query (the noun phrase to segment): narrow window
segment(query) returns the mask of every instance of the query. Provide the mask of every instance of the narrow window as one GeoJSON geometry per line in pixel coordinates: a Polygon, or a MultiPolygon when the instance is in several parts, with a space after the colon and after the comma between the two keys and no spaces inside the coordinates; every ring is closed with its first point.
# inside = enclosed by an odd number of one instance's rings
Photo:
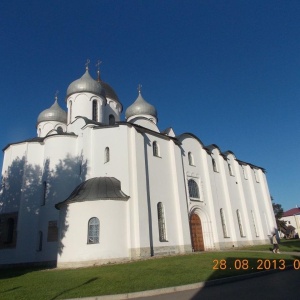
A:
{"type": "Polygon", "coordinates": [[[189,165],[194,166],[194,158],[191,152],[190,153],[189,151],[188,156],[189,165]]]}
{"type": "Polygon", "coordinates": [[[239,210],[236,210],[238,223],[240,232],[240,235],[241,237],[245,237],[245,235],[242,223],[240,212],[239,210]]]}
{"type": "Polygon", "coordinates": [[[115,123],[115,118],[111,113],[109,116],[109,125],[114,125],[115,123]]]}
{"type": "Polygon", "coordinates": [[[92,105],[92,120],[97,122],[98,120],[98,105],[97,100],[93,100],[92,105]]]}
{"type": "Polygon", "coordinates": [[[224,237],[228,237],[228,235],[226,223],[223,209],[222,207],[220,210],[221,224],[222,222],[223,235],[224,237]]]}
{"type": "Polygon", "coordinates": [[[166,236],[166,229],[165,222],[164,209],[163,205],[160,201],[157,205],[158,218],[159,236],[159,241],[161,242],[165,242],[167,241],[166,236]]]}
{"type": "Polygon", "coordinates": [[[110,161],[110,151],[109,147],[106,147],[105,150],[105,154],[104,163],[106,163],[110,161]]]}
{"type": "Polygon", "coordinates": [[[230,176],[234,176],[232,167],[230,163],[228,163],[228,167],[230,176]]]}
{"type": "Polygon", "coordinates": [[[200,199],[200,196],[199,189],[198,185],[195,180],[191,179],[188,180],[189,197],[194,198],[200,199]]]}
{"type": "Polygon", "coordinates": [[[88,223],[88,244],[92,244],[99,243],[99,232],[100,226],[99,219],[95,217],[94,217],[90,219],[88,223]]]}
{"type": "Polygon", "coordinates": [[[49,221],[48,224],[48,229],[47,242],[56,242],[58,239],[58,230],[57,221],[49,221]]]}
{"type": "Polygon", "coordinates": [[[38,232],[37,247],[37,251],[42,251],[43,239],[43,235],[42,231],[40,231],[38,232]]]}
{"type": "Polygon", "coordinates": [[[251,213],[253,225],[255,231],[256,237],[260,237],[259,236],[256,224],[255,216],[253,211],[251,209],[251,213]]]}
{"type": "Polygon", "coordinates": [[[159,157],[159,147],[156,141],[154,141],[153,144],[153,155],[157,157],[159,157]]]}
{"type": "Polygon", "coordinates": [[[212,158],[212,162],[213,170],[214,172],[218,172],[216,162],[214,158],[212,158]]]}

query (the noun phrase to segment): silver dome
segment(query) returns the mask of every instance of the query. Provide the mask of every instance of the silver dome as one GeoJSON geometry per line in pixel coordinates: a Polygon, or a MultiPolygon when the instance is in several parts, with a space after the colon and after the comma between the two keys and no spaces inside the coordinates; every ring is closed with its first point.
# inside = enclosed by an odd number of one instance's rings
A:
{"type": "Polygon", "coordinates": [[[93,79],[90,75],[87,68],[85,73],[81,78],[74,81],[70,84],[67,90],[67,97],[71,95],[72,94],[80,92],[88,92],[101,96],[105,97],[105,90],[102,86],[101,83],[93,79]]]}
{"type": "Polygon", "coordinates": [[[105,91],[105,93],[106,97],[111,99],[113,100],[121,106],[121,111],[123,111],[123,106],[119,100],[119,99],[116,93],[112,87],[107,83],[103,81],[100,78],[100,82],[105,91]]]}
{"type": "Polygon", "coordinates": [[[157,112],[154,106],[150,104],[145,100],[143,98],[141,94],[141,92],[139,92],[139,94],[137,98],[133,104],[126,109],[125,115],[126,119],[136,115],[149,115],[153,116],[157,118],[157,112]]]}
{"type": "Polygon", "coordinates": [[[59,105],[56,99],[53,105],[49,108],[45,110],[40,113],[37,120],[37,124],[41,123],[39,122],[51,121],[55,121],[67,124],[67,112],[62,109],[59,105]]]}

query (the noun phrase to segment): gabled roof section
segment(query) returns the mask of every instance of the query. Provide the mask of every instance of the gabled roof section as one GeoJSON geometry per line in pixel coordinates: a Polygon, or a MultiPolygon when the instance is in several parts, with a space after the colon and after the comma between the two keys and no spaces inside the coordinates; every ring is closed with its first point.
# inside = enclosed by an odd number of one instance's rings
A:
{"type": "Polygon", "coordinates": [[[180,135],[176,137],[177,139],[182,141],[185,137],[191,137],[198,141],[201,145],[204,149],[205,148],[203,143],[197,136],[192,133],[187,132],[187,133],[180,134],[180,135]]]}
{"type": "Polygon", "coordinates": [[[3,151],[5,151],[9,146],[24,143],[43,143],[44,140],[49,137],[56,136],[77,136],[72,132],[73,133],[64,132],[60,132],[62,133],[58,133],[47,135],[44,137],[37,137],[24,140],[17,142],[7,144],[2,150],[3,151]]]}
{"type": "Polygon", "coordinates": [[[283,213],[283,217],[293,216],[296,215],[300,215],[300,208],[296,207],[297,208],[293,208],[283,213]]]}

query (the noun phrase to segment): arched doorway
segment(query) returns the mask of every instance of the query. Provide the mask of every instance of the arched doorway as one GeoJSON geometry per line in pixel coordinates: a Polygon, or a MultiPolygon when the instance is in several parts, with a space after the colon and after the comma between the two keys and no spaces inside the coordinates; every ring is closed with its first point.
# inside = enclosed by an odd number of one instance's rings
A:
{"type": "Polygon", "coordinates": [[[204,244],[202,228],[201,221],[198,215],[194,213],[191,216],[190,221],[190,225],[191,235],[192,245],[193,251],[204,251],[204,244]]]}

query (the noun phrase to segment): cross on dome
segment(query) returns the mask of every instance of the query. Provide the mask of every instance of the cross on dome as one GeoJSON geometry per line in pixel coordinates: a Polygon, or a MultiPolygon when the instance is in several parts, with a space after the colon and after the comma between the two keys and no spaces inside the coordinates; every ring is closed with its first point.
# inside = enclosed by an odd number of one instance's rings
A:
{"type": "Polygon", "coordinates": [[[88,70],[89,69],[90,59],[87,59],[86,64],[85,62],[86,70],[88,70]]]}
{"type": "Polygon", "coordinates": [[[140,84],[139,84],[137,89],[139,94],[141,94],[142,85],[140,84]]]}

